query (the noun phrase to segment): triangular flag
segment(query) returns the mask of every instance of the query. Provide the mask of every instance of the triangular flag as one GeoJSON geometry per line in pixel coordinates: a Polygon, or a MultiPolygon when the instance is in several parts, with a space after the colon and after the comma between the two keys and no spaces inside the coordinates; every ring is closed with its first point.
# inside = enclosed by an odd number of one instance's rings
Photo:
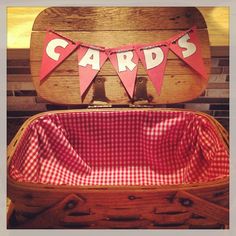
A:
{"type": "Polygon", "coordinates": [[[138,56],[136,52],[135,51],[133,46],[123,46],[125,47],[121,47],[113,49],[108,49],[107,52],[110,60],[117,73],[123,84],[126,90],[131,98],[133,97],[135,83],[138,66],[138,56]]]}
{"type": "Polygon", "coordinates": [[[40,81],[41,81],[45,78],[58,66],[77,48],[78,44],[75,43],[69,39],[56,33],[52,31],[47,31],[46,36],[44,41],[43,52],[41,67],[40,72],[40,81]]]}
{"type": "Polygon", "coordinates": [[[207,79],[208,77],[204,64],[201,53],[200,43],[199,42],[196,31],[196,27],[193,27],[189,30],[181,33],[168,40],[169,42],[170,49],[179,57],[190,66],[198,73],[204,78],[207,79]]]}
{"type": "Polygon", "coordinates": [[[105,49],[106,48],[89,45],[81,44],[78,50],[78,66],[80,82],[80,96],[82,97],[84,93],[87,89],[105,62],[108,56],[107,55],[105,51],[105,49]]]}
{"type": "Polygon", "coordinates": [[[160,94],[163,82],[164,74],[166,66],[167,58],[169,49],[168,45],[164,42],[159,42],[161,43],[150,44],[148,45],[136,46],[136,51],[144,67],[158,94],[159,96],[160,94]]]}

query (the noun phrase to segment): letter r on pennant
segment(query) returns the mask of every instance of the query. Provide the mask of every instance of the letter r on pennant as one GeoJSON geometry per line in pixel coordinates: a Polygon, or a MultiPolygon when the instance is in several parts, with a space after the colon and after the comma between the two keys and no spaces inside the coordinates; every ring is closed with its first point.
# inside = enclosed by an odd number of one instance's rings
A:
{"type": "Polygon", "coordinates": [[[132,51],[129,51],[125,52],[121,52],[117,53],[117,57],[118,67],[119,72],[122,72],[127,70],[126,67],[131,71],[136,67],[136,65],[132,60],[134,56],[133,52],[132,51]]]}

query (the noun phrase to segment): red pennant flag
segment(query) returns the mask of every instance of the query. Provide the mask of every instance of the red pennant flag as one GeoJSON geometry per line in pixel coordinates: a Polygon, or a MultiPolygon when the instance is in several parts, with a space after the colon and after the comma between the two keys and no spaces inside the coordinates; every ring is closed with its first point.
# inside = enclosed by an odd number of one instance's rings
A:
{"type": "Polygon", "coordinates": [[[138,56],[135,51],[133,46],[126,46],[124,47],[109,49],[107,51],[110,60],[123,84],[126,90],[131,98],[133,97],[135,82],[137,73],[138,65],[138,56]]]}
{"type": "Polygon", "coordinates": [[[201,54],[201,50],[199,41],[196,32],[196,27],[192,27],[190,30],[183,32],[168,40],[170,44],[170,48],[173,52],[190,66],[198,73],[204,78],[207,79],[208,77],[201,54]]]}
{"type": "Polygon", "coordinates": [[[80,88],[80,90],[81,98],[87,89],[101,68],[105,62],[108,56],[107,55],[105,51],[105,48],[101,47],[91,46],[83,44],[81,44],[78,50],[78,58],[79,64],[78,62],[79,68],[80,88]]]}
{"type": "Polygon", "coordinates": [[[58,66],[77,48],[78,44],[75,43],[71,40],[54,32],[50,31],[47,31],[44,43],[42,60],[40,72],[40,81],[41,81],[45,78],[58,66]]]}
{"type": "Polygon", "coordinates": [[[160,43],[145,45],[147,46],[138,46],[136,47],[136,51],[143,65],[146,70],[148,75],[154,86],[159,96],[160,94],[163,82],[164,74],[166,66],[167,58],[169,49],[168,45],[164,42],[160,42],[160,43]]]}

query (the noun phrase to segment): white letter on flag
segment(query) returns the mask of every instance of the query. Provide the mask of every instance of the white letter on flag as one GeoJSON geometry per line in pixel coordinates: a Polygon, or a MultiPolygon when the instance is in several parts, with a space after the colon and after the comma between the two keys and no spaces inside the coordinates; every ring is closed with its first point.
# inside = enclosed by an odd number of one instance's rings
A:
{"type": "Polygon", "coordinates": [[[87,65],[91,65],[92,67],[92,69],[96,70],[100,70],[100,51],[98,50],[96,50],[89,48],[85,54],[84,56],[79,63],[80,66],[86,67],[87,65]]]}
{"type": "Polygon", "coordinates": [[[162,62],[164,58],[164,54],[161,48],[159,47],[154,47],[156,48],[147,49],[143,49],[144,53],[146,65],[147,68],[145,69],[150,69],[155,67],[162,63],[162,62]]]}
{"type": "Polygon", "coordinates": [[[136,66],[136,65],[132,60],[134,55],[132,51],[126,51],[128,52],[123,52],[117,53],[117,57],[118,65],[119,72],[126,71],[126,66],[131,72],[136,66]]]}
{"type": "Polygon", "coordinates": [[[67,47],[69,43],[66,41],[62,39],[54,39],[52,40],[48,43],[48,44],[46,48],[46,52],[48,56],[52,59],[56,61],[58,61],[60,56],[60,53],[56,53],[55,50],[58,47],[66,48],[67,47]]]}
{"type": "Polygon", "coordinates": [[[190,39],[190,36],[187,34],[185,35],[178,40],[178,45],[182,48],[186,48],[186,50],[181,52],[183,53],[182,54],[184,58],[188,57],[195,53],[196,49],[196,47],[194,43],[188,42],[186,41],[190,39]]]}

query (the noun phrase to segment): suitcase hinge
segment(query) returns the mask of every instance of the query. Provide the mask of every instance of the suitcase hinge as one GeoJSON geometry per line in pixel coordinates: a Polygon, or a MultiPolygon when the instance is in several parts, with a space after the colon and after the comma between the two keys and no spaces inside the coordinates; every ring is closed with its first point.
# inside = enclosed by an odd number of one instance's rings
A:
{"type": "Polygon", "coordinates": [[[147,107],[148,105],[148,108],[150,104],[149,104],[152,100],[153,99],[152,96],[148,95],[147,88],[147,78],[145,77],[137,77],[136,83],[135,85],[135,89],[133,98],[131,100],[132,104],[131,107],[141,107],[139,106],[147,107]]]}

